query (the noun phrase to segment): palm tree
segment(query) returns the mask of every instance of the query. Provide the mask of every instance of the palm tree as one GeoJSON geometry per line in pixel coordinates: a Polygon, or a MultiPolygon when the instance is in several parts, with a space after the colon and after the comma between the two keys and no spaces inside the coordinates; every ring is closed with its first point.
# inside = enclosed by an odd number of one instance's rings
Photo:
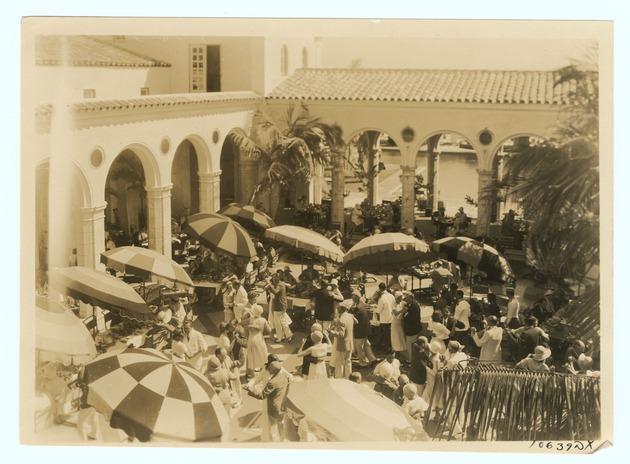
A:
{"type": "Polygon", "coordinates": [[[254,190],[249,202],[254,205],[256,199],[261,193],[279,188],[285,190],[299,182],[309,181],[315,173],[318,165],[327,166],[332,162],[332,158],[343,151],[344,144],[341,127],[324,123],[320,119],[311,117],[306,107],[302,104],[298,111],[294,106],[287,108],[286,119],[286,127],[282,130],[266,120],[254,130],[257,141],[242,134],[231,134],[234,141],[244,155],[259,162],[259,168],[264,174],[254,190]]]}
{"type": "Polygon", "coordinates": [[[524,217],[531,225],[527,240],[527,245],[538,267],[552,279],[572,278],[582,282],[592,266],[599,264],[599,193],[598,74],[592,67],[584,64],[577,64],[560,69],[556,86],[566,82],[573,82],[572,91],[568,97],[574,104],[567,109],[550,140],[530,147],[509,158],[507,165],[507,177],[511,192],[521,199],[524,217]]]}

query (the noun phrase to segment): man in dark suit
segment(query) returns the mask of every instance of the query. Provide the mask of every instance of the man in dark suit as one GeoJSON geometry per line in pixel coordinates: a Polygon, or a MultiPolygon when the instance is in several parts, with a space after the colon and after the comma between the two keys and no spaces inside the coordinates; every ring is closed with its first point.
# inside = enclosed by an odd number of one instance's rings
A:
{"type": "Polygon", "coordinates": [[[411,292],[405,292],[404,299],[406,305],[406,309],[403,316],[403,329],[406,339],[407,360],[411,360],[411,351],[413,342],[416,341],[422,329],[421,316],[421,312],[419,304],[416,300],[411,292]]]}
{"type": "Polygon", "coordinates": [[[287,395],[292,376],[282,369],[282,365],[277,361],[271,361],[266,367],[270,374],[269,380],[263,389],[260,393],[252,390],[248,390],[249,395],[259,399],[267,401],[267,412],[269,420],[271,441],[276,442],[280,442],[284,441],[284,420],[287,395]]]}

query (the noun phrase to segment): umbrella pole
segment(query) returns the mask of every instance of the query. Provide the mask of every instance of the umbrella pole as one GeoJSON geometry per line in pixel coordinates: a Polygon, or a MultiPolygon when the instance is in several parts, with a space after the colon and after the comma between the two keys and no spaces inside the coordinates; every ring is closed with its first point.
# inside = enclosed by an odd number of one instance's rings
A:
{"type": "Polygon", "coordinates": [[[470,270],[470,274],[469,291],[469,298],[472,298],[472,294],[473,278],[473,268],[471,265],[470,270]]]}

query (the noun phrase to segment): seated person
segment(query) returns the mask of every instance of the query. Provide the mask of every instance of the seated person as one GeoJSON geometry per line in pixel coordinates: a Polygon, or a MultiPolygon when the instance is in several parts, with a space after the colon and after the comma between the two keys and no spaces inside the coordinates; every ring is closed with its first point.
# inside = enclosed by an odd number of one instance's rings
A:
{"type": "Polygon", "coordinates": [[[382,394],[392,400],[394,392],[398,386],[398,380],[401,374],[400,369],[400,361],[395,358],[395,353],[390,349],[387,354],[386,358],[378,364],[374,369],[372,376],[375,382],[374,390],[382,394]]]}
{"type": "Polygon", "coordinates": [[[321,275],[318,271],[314,269],[314,265],[311,261],[309,264],[308,262],[306,269],[300,274],[299,279],[299,280],[303,282],[306,281],[311,281],[319,280],[321,276],[321,275]]]}
{"type": "Polygon", "coordinates": [[[469,219],[465,212],[463,207],[459,207],[458,211],[455,216],[453,224],[457,234],[459,234],[468,228],[469,219]]]}

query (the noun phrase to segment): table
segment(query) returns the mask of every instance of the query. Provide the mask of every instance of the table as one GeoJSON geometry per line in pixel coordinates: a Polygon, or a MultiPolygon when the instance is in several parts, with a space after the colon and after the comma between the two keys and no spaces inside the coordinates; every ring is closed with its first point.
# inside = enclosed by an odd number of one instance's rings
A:
{"type": "Polygon", "coordinates": [[[198,300],[203,304],[211,304],[214,299],[218,294],[221,287],[224,283],[220,283],[205,281],[200,281],[198,282],[194,282],[195,291],[197,295],[198,300]],[[207,297],[206,301],[202,300],[207,297]]]}

